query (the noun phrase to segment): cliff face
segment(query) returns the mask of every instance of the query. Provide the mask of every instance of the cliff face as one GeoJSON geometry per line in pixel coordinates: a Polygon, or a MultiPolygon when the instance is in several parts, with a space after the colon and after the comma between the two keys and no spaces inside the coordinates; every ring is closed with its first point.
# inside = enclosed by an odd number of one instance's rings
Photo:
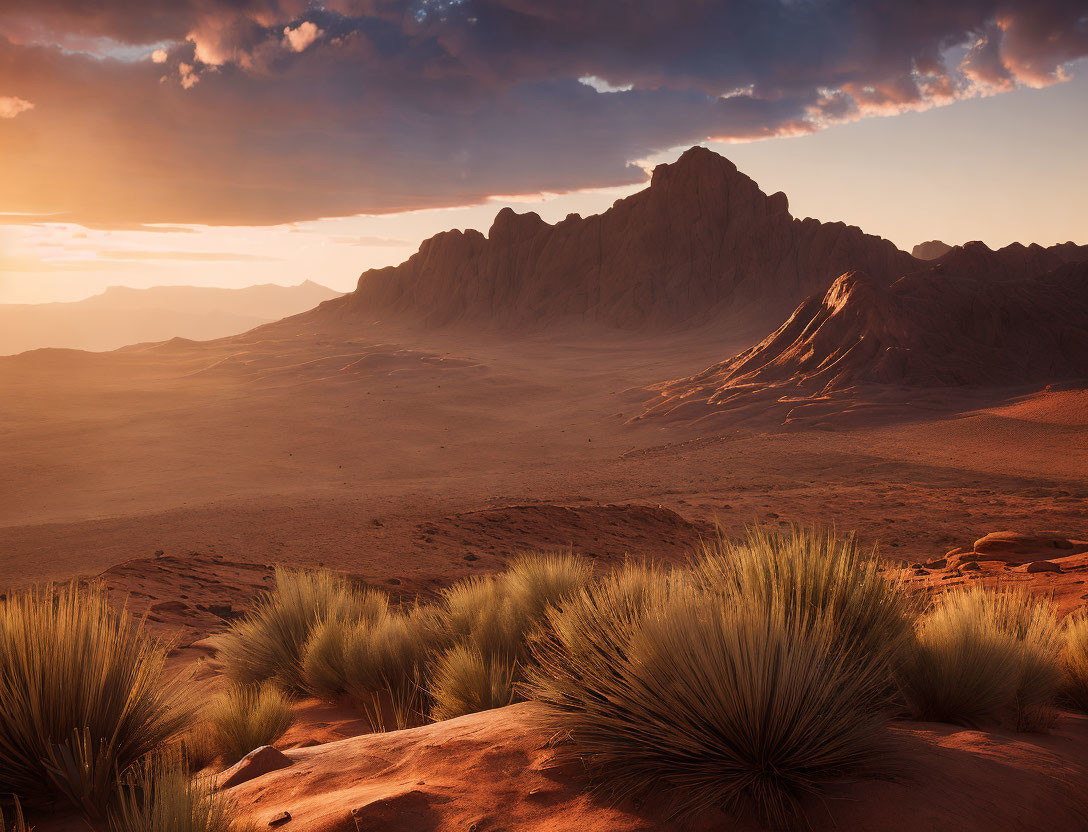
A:
{"type": "Polygon", "coordinates": [[[845,270],[860,269],[885,283],[921,265],[889,242],[845,224],[793,219],[784,193],[769,196],[726,159],[700,146],[686,151],[676,163],[656,167],[649,188],[624,199],[602,214],[583,218],[575,214],[551,226],[534,213],[518,214],[503,208],[488,233],[452,231],[433,236],[405,264],[364,273],[355,292],[332,305],[329,314],[359,315],[371,320],[394,317],[437,326],[460,323],[500,327],[541,325],[562,321],[588,321],[626,329],[679,327],[714,321],[729,311],[745,312],[757,320],[779,318],[811,292],[822,291],[845,270]]]}
{"type": "Polygon", "coordinates": [[[758,345],[699,374],[660,385],[663,398],[649,412],[668,415],[682,406],[692,416],[725,406],[734,407],[747,396],[805,397],[844,394],[864,385],[889,385],[908,388],[987,387],[1034,385],[1088,378],[1088,263],[1068,263],[1040,276],[999,281],[988,275],[950,277],[937,267],[901,278],[889,286],[857,272],[843,274],[826,293],[810,296],[781,327],[758,345]]]}

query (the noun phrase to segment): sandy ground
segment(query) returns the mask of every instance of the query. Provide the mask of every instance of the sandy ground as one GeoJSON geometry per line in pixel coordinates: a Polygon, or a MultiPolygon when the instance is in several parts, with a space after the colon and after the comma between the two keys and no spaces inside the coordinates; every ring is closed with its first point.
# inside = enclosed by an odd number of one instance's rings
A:
{"type": "MultiPolygon", "coordinates": [[[[96,574],[119,562],[156,552],[201,553],[251,563],[284,562],[342,568],[374,582],[447,580],[470,569],[465,554],[500,558],[518,548],[571,546],[591,552],[595,539],[636,519],[589,513],[588,508],[628,504],[671,510],[697,529],[715,521],[734,532],[747,522],[821,521],[856,530],[894,557],[926,560],[998,529],[1058,531],[1070,537],[1088,538],[1088,394],[1082,391],[1036,392],[992,407],[969,401],[967,411],[904,408],[898,420],[782,425],[772,417],[759,424],[695,426],[632,419],[652,396],[647,386],[697,369],[752,342],[752,333],[695,333],[650,341],[618,336],[535,336],[518,340],[384,331],[304,332],[289,321],[236,338],[200,344],[180,341],[104,355],[48,350],[0,360],[0,584],[9,586],[35,580],[96,574]]],[[[644,555],[671,556],[690,541],[647,513],[608,545],[644,555]]]]}

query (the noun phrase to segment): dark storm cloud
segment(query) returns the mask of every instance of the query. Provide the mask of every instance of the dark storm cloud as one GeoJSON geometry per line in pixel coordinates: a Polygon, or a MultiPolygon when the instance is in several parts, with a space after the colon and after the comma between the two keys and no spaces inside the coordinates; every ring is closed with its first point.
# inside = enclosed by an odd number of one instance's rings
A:
{"type": "Polygon", "coordinates": [[[268,223],[316,217],[459,204],[504,194],[628,183],[642,176],[627,163],[665,148],[712,138],[753,138],[818,129],[828,122],[927,106],[978,92],[1055,82],[1069,62],[1088,54],[1088,19],[1083,1],[1045,0],[891,3],[806,0],[460,0],[328,0],[320,5],[294,0],[6,0],[0,14],[0,95],[33,104],[0,123],[0,151],[21,164],[0,198],[6,211],[62,211],[67,220],[102,223],[149,222],[268,223]],[[123,61],[108,56],[142,43],[155,60],[123,61]]]}

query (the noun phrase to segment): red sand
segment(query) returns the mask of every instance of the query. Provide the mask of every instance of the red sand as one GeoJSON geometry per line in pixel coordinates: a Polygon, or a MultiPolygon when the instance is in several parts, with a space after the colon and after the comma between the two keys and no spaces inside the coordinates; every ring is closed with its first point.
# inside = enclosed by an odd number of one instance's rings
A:
{"type": "MultiPolygon", "coordinates": [[[[755,824],[718,813],[673,823],[656,813],[654,805],[611,804],[588,793],[586,780],[576,768],[551,769],[546,734],[534,725],[534,705],[526,703],[405,731],[359,737],[286,751],[292,764],[226,790],[261,828],[286,810],[292,819],[284,828],[320,832],[462,832],[467,829],[515,832],[602,832],[758,829],[755,824]]],[[[864,781],[835,787],[823,804],[812,801],[808,807],[812,829],[960,832],[1016,829],[1055,832],[1080,832],[1088,823],[1083,794],[1088,782],[1088,719],[1065,715],[1052,735],[1040,736],[963,730],[934,724],[900,723],[891,729],[902,755],[902,775],[893,781],[864,781]]]]}

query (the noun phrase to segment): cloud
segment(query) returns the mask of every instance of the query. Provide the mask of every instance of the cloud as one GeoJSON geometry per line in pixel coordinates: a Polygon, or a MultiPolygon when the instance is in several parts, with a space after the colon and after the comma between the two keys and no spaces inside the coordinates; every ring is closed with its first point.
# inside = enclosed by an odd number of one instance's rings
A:
{"type": "Polygon", "coordinates": [[[7,96],[5,97],[0,97],[0,118],[7,119],[12,119],[24,112],[34,109],[35,105],[31,102],[18,97],[7,96]]]}
{"type": "Polygon", "coordinates": [[[180,62],[178,66],[179,76],[181,86],[185,89],[191,89],[200,79],[195,68],[192,64],[184,62],[180,62]]]}
{"type": "Polygon", "coordinates": [[[166,50],[161,48],[154,50],[151,54],[151,60],[155,63],[161,64],[166,62],[168,58],[168,54],[166,50]]]}
{"type": "Polygon", "coordinates": [[[283,30],[284,36],[284,45],[296,53],[302,52],[316,41],[324,32],[311,21],[304,21],[294,28],[287,27],[283,30]]]}
{"type": "Polygon", "coordinates": [[[33,119],[15,119],[0,134],[0,153],[22,159],[0,209],[24,213],[60,211],[66,220],[100,225],[146,223],[268,224],[317,218],[467,204],[497,193],[530,193],[631,184],[646,175],[633,161],[712,137],[736,141],[809,132],[843,121],[920,109],[1022,86],[1044,86],[1067,78],[1071,63],[1088,55],[1088,15],[1082,0],[822,0],[818,3],[793,0],[642,0],[636,14],[618,14],[615,0],[277,0],[117,0],[93,5],[74,0],[6,0],[0,14],[0,89],[14,85],[39,107],[33,119]],[[90,57],[63,46],[102,40],[154,47],[168,71],[153,62],[90,57]]]}

